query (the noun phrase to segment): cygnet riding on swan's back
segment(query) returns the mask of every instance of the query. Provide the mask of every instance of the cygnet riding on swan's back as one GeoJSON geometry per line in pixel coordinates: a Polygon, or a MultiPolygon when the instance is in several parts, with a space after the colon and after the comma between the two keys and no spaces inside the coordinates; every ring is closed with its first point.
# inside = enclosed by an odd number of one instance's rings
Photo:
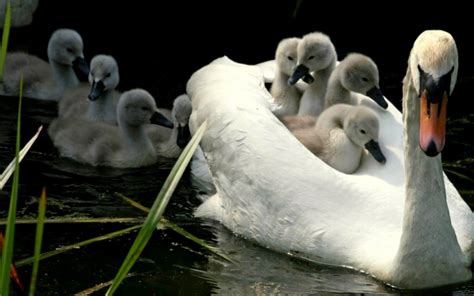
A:
{"type": "Polygon", "coordinates": [[[296,67],[297,57],[297,50],[300,39],[295,37],[293,38],[287,38],[282,40],[278,45],[275,56],[276,64],[275,78],[271,86],[270,92],[274,99],[274,101],[277,105],[277,109],[274,110],[274,114],[280,117],[281,116],[294,115],[298,113],[300,102],[301,93],[294,84],[290,85],[287,81],[293,73],[294,68],[296,67]]]}
{"type": "Polygon", "coordinates": [[[0,89],[3,95],[15,96],[19,94],[20,78],[22,74],[24,83],[23,88],[24,96],[36,99],[59,101],[66,89],[76,87],[80,83],[73,69],[73,67],[87,76],[89,69],[84,59],[82,38],[76,31],[68,29],[59,29],[53,33],[48,44],[48,52],[49,64],[35,56],[17,52],[7,54],[4,72],[4,79],[0,89]]]}
{"type": "Polygon", "coordinates": [[[328,80],[331,73],[336,66],[337,56],[335,48],[328,36],[320,32],[316,32],[305,35],[299,43],[297,52],[298,58],[297,65],[293,74],[287,82],[292,85],[297,83],[300,78],[308,77],[311,72],[314,77],[314,82],[306,79],[309,84],[301,97],[300,105],[298,115],[305,115],[318,116],[322,111],[324,107],[324,99],[326,92],[328,80]]]}
{"type": "Polygon", "coordinates": [[[172,158],[177,158],[190,139],[190,133],[188,124],[192,109],[191,101],[187,95],[185,94],[179,96],[174,100],[172,109],[170,114],[166,114],[165,110],[162,112],[174,123],[172,129],[155,126],[150,126],[147,128],[147,132],[156,149],[158,155],[160,156],[172,158]]]}
{"type": "MultiPolygon", "coordinates": [[[[94,122],[78,119],[59,118],[52,122],[50,129],[53,142],[62,156],[71,158],[77,161],[96,166],[108,166],[122,168],[128,168],[139,167],[154,164],[158,159],[157,154],[153,145],[146,132],[145,127],[157,110],[154,98],[147,91],[140,89],[135,89],[123,93],[119,101],[117,108],[118,127],[99,122],[94,122]]],[[[161,115],[159,124],[172,124],[161,115]]]]}
{"type": "Polygon", "coordinates": [[[458,68],[458,56],[455,43],[451,35],[443,31],[426,31],[418,37],[411,52],[403,90],[404,119],[389,101],[387,111],[376,108],[380,124],[380,142],[384,144],[385,165],[379,165],[372,157],[366,158],[355,174],[343,174],[325,164],[306,149],[281,123],[270,111],[269,95],[263,85],[263,76],[260,68],[235,63],[225,59],[219,59],[193,74],[187,85],[187,93],[192,98],[193,111],[190,121],[191,132],[207,119],[208,126],[201,142],[218,193],[205,200],[196,211],[196,215],[217,220],[236,233],[272,249],[328,264],[352,267],[366,272],[383,281],[399,287],[412,289],[434,287],[472,280],[471,266],[474,250],[474,214],[442,171],[441,156],[429,157],[440,152],[444,142],[446,103],[455,85],[458,68]]]}
{"type": "Polygon", "coordinates": [[[379,163],[385,163],[386,160],[378,144],[379,122],[376,114],[368,108],[363,106],[351,106],[344,104],[336,104],[322,112],[317,121],[316,125],[309,128],[300,128],[291,131],[299,141],[315,155],[332,167],[344,173],[353,173],[358,169],[365,147],[379,163]]]}
{"type": "Polygon", "coordinates": [[[121,93],[115,90],[119,83],[119,72],[117,63],[113,57],[108,55],[97,55],[91,60],[91,64],[89,76],[89,80],[90,84],[85,84],[71,90],[66,91],[63,98],[59,103],[58,114],[63,117],[72,118],[81,118],[93,121],[103,122],[114,125],[117,125],[117,116],[116,107],[121,93]]]}
{"type": "Polygon", "coordinates": [[[376,64],[368,57],[364,55],[356,53],[351,53],[344,60],[339,63],[330,76],[325,98],[325,108],[326,108],[339,103],[355,105],[357,100],[351,95],[351,91],[357,93],[365,95],[369,97],[377,103],[381,107],[385,109],[389,106],[388,105],[384,98],[379,86],[379,73],[376,64]]]}

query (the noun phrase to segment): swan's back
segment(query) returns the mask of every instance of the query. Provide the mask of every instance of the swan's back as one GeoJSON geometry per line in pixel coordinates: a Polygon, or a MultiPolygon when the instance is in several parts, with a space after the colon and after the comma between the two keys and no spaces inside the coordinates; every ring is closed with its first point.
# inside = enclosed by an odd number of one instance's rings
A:
{"type": "MultiPolygon", "coordinates": [[[[219,194],[205,201],[197,211],[197,215],[213,218],[221,222],[233,231],[280,251],[297,253],[315,260],[333,264],[360,266],[360,262],[367,262],[369,258],[378,257],[374,262],[383,266],[395,254],[401,228],[403,201],[403,189],[389,184],[385,180],[370,176],[367,172],[347,175],[335,171],[303,147],[269,110],[268,93],[264,88],[262,74],[257,68],[239,65],[224,59],[219,59],[195,73],[188,82],[187,91],[193,101],[192,131],[207,118],[208,127],[201,144],[209,164],[219,194]],[[390,209],[393,213],[387,216],[386,211],[371,213],[373,207],[390,209]],[[376,221],[386,226],[381,228],[373,228],[376,221]],[[382,242],[374,243],[372,237],[376,237],[382,242]],[[241,83],[232,83],[235,78],[241,83]],[[382,189],[374,192],[373,187],[382,189]],[[346,236],[345,240],[340,239],[341,235],[346,236]],[[362,233],[361,229],[371,229],[362,233]]],[[[366,162],[374,164],[375,160],[368,158],[366,162]]]]}

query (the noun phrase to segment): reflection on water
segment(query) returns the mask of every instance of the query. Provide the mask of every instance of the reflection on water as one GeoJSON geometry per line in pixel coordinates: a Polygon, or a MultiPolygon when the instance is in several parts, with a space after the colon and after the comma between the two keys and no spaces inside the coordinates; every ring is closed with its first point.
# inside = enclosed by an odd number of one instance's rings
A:
{"type": "MultiPolygon", "coordinates": [[[[161,294],[206,295],[211,293],[223,295],[234,294],[316,294],[333,292],[367,294],[397,294],[397,292],[368,276],[351,270],[318,265],[302,261],[283,254],[277,254],[233,235],[219,224],[193,218],[192,213],[199,201],[189,179],[189,175],[185,174],[165,213],[168,218],[194,234],[215,244],[238,263],[232,264],[224,261],[169,230],[157,231],[134,269],[137,274],[126,281],[118,295],[142,295],[161,294]]],[[[37,211],[37,197],[42,186],[46,184],[48,191],[47,217],[68,216],[95,217],[143,217],[142,213],[125,203],[112,193],[119,192],[135,199],[146,206],[150,206],[164,181],[174,161],[165,160],[153,166],[139,169],[124,169],[96,168],[58,157],[57,152],[44,132],[21,165],[20,196],[18,208],[20,216],[35,216],[37,211]]],[[[134,238],[136,233],[94,244],[41,262],[38,289],[39,295],[61,295],[72,294],[113,278],[134,238]]],[[[448,124],[448,143],[443,157],[448,175],[460,190],[467,201],[473,208],[473,162],[474,148],[469,132],[473,128],[474,114],[468,114],[461,117],[452,117],[448,124]]],[[[45,228],[43,250],[48,250],[128,227],[122,224],[54,225],[48,224],[45,228]]],[[[0,115],[0,168],[4,168],[13,157],[14,152],[17,99],[0,97],[2,104],[0,115]]],[[[54,103],[31,100],[24,100],[22,131],[22,143],[26,142],[41,124],[47,125],[55,117],[56,107],[54,103]]],[[[17,227],[15,259],[19,259],[30,256],[33,248],[34,226],[21,225],[17,227]]],[[[427,295],[441,292],[450,294],[467,295],[474,293],[474,282],[464,285],[433,291],[426,291],[427,295]]],[[[0,194],[0,215],[5,218],[10,189],[8,185],[0,194]]],[[[25,283],[29,277],[30,267],[23,267],[18,270],[25,283]]]]}

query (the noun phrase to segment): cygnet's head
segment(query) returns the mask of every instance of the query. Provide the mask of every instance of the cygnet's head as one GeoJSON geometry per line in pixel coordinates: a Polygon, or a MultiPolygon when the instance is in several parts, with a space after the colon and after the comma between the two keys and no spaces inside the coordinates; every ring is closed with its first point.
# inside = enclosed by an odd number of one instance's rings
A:
{"type": "Polygon", "coordinates": [[[277,47],[276,53],[275,54],[275,58],[279,71],[291,77],[296,66],[297,60],[297,50],[300,38],[292,37],[294,38],[287,38],[280,41],[277,47]]]}
{"type": "Polygon", "coordinates": [[[106,55],[97,55],[91,60],[91,64],[89,76],[89,81],[91,85],[91,91],[88,97],[92,101],[94,101],[100,97],[104,93],[117,87],[119,82],[119,73],[118,66],[116,60],[112,56],[106,55]]]}
{"type": "Polygon", "coordinates": [[[361,147],[365,147],[379,163],[385,163],[386,159],[382,152],[378,143],[379,127],[379,120],[374,111],[364,106],[355,106],[348,113],[344,121],[344,130],[348,137],[357,145],[361,147]]]}
{"type": "Polygon", "coordinates": [[[294,84],[301,78],[309,73],[328,68],[335,65],[337,58],[336,50],[329,37],[321,32],[316,32],[305,35],[299,43],[297,53],[298,57],[297,66],[294,71],[292,76],[289,81],[290,84],[294,84]]]}
{"type": "Polygon", "coordinates": [[[172,115],[174,123],[178,130],[177,144],[179,148],[184,148],[187,143],[190,139],[191,135],[190,134],[188,123],[192,112],[192,106],[190,98],[185,94],[184,94],[177,97],[174,101],[172,111],[172,115]]]}
{"type": "Polygon", "coordinates": [[[379,86],[379,74],[377,66],[370,57],[357,53],[351,53],[337,66],[341,68],[341,82],[344,87],[349,90],[355,92],[369,96],[372,99],[383,108],[387,108],[388,105],[384,98],[379,86]]]}
{"type": "MultiPolygon", "coordinates": [[[[119,100],[117,107],[117,113],[118,121],[120,126],[124,125],[134,127],[138,127],[144,124],[149,123],[152,117],[156,114],[164,118],[157,110],[156,104],[154,98],[146,91],[142,89],[133,89],[123,93],[119,100]]],[[[167,124],[172,126],[172,123],[168,121],[167,124]]]]}
{"type": "Polygon", "coordinates": [[[57,29],[52,35],[49,41],[47,51],[50,62],[54,62],[61,65],[75,67],[79,71],[86,75],[88,74],[89,68],[87,64],[84,59],[83,48],[83,42],[81,37],[76,31],[69,29],[57,29]]]}

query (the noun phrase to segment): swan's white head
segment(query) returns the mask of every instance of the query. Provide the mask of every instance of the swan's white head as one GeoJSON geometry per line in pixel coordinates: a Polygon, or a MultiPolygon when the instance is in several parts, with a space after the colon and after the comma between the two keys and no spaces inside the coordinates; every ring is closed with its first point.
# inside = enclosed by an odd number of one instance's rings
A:
{"type": "Polygon", "coordinates": [[[83,48],[83,42],[81,37],[76,31],[69,29],[57,29],[52,35],[49,41],[47,51],[49,60],[56,63],[64,66],[68,66],[73,67],[84,74],[87,75],[90,69],[84,59],[83,48]]]}
{"type": "Polygon", "coordinates": [[[374,61],[367,56],[357,53],[351,53],[337,66],[341,68],[341,83],[348,90],[366,95],[372,99],[383,108],[387,108],[388,105],[384,98],[379,85],[379,72],[377,66],[374,61]]]}
{"type": "Polygon", "coordinates": [[[91,64],[89,76],[89,81],[92,86],[91,91],[88,97],[92,101],[94,101],[100,97],[106,91],[114,89],[118,86],[119,82],[119,73],[118,66],[116,60],[112,56],[106,55],[97,55],[91,60],[91,64]]]}
{"type": "Polygon", "coordinates": [[[379,120],[374,111],[364,106],[355,106],[349,112],[344,120],[343,127],[346,134],[355,144],[361,147],[365,147],[379,163],[385,163],[386,159],[382,152],[378,143],[379,129],[379,120]]]}
{"type": "Polygon", "coordinates": [[[178,130],[177,142],[176,143],[179,148],[184,148],[190,139],[191,135],[190,134],[188,123],[192,112],[192,106],[190,98],[185,94],[179,96],[175,99],[173,103],[172,114],[173,120],[178,130]]]}
{"type": "Polygon", "coordinates": [[[316,32],[305,35],[299,43],[297,52],[298,56],[297,66],[294,71],[289,81],[290,84],[294,84],[301,78],[306,78],[305,81],[309,82],[313,81],[308,81],[307,76],[309,73],[328,68],[337,60],[337,56],[335,48],[328,36],[319,32],[316,32]]]}
{"type": "Polygon", "coordinates": [[[287,38],[280,41],[277,48],[275,55],[276,62],[279,70],[283,73],[289,76],[293,75],[293,70],[295,69],[298,57],[297,52],[298,45],[301,39],[294,37],[292,38],[287,38]]]}
{"type": "Polygon", "coordinates": [[[441,152],[445,143],[445,129],[447,106],[448,99],[454,88],[457,79],[458,67],[458,54],[456,45],[454,39],[449,33],[439,30],[430,30],[422,33],[416,40],[410,54],[409,63],[409,68],[413,85],[419,98],[420,114],[419,144],[422,150],[429,156],[435,156],[441,152]]]}
{"type": "MultiPolygon", "coordinates": [[[[133,89],[123,93],[119,100],[117,107],[117,114],[119,125],[124,125],[134,127],[138,127],[150,122],[150,121],[156,113],[159,117],[157,123],[161,125],[160,120],[165,117],[160,113],[158,112],[155,100],[148,92],[142,89],[133,89]]],[[[168,126],[173,123],[169,122],[161,124],[163,125],[168,126]]]]}

